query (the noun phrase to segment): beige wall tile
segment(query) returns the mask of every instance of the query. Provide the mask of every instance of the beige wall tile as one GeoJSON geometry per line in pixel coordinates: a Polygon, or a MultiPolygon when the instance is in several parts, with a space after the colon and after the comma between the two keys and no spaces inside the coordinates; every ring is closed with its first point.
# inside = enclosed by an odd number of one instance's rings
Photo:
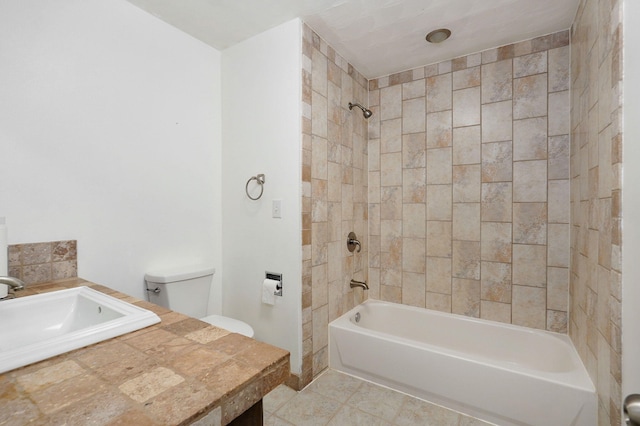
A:
{"type": "Polygon", "coordinates": [[[428,149],[426,152],[426,162],[427,164],[426,173],[427,184],[452,184],[452,148],[437,148],[435,149],[428,149]]]}
{"type": "Polygon", "coordinates": [[[449,73],[426,78],[426,92],[427,96],[426,101],[427,113],[442,111],[452,109],[452,75],[449,73]]]}
{"type": "Polygon", "coordinates": [[[569,248],[570,244],[570,224],[551,224],[547,225],[549,229],[548,234],[548,266],[568,267],[570,254],[569,248]]]}
{"type": "Polygon", "coordinates": [[[530,118],[547,115],[547,73],[513,79],[514,94],[514,119],[530,118]]]}
{"type": "Polygon", "coordinates": [[[427,292],[426,301],[426,308],[444,312],[451,312],[451,294],[447,295],[438,293],[433,293],[427,292]]]}
{"type": "Polygon", "coordinates": [[[547,159],[547,121],[546,117],[537,117],[534,118],[513,121],[513,161],[547,159]]]}
{"type": "Polygon", "coordinates": [[[480,241],[480,203],[453,203],[453,240],[480,241]]]}
{"type": "Polygon", "coordinates": [[[478,163],[474,165],[465,165],[453,166],[453,202],[480,202],[481,198],[481,167],[478,163]]]}
{"type": "Polygon", "coordinates": [[[546,244],[547,240],[547,207],[546,203],[513,203],[513,242],[517,244],[546,244]]]}
{"type": "Polygon", "coordinates": [[[424,132],[426,123],[425,108],[425,98],[416,98],[414,99],[403,101],[402,120],[402,125],[403,127],[402,132],[405,134],[424,132]]]}
{"type": "Polygon", "coordinates": [[[327,221],[327,181],[314,179],[312,182],[312,207],[311,215],[312,221],[316,222],[320,222],[327,221]]]}
{"type": "Polygon", "coordinates": [[[398,118],[396,119],[386,120],[381,122],[380,127],[380,152],[385,153],[400,152],[402,148],[402,119],[398,118]]]}
{"type": "MultiPolygon", "coordinates": [[[[402,92],[403,100],[411,99],[416,98],[425,97],[426,91],[426,81],[423,77],[419,79],[415,79],[415,81],[410,82],[402,84],[402,92]]],[[[371,98],[370,101],[371,104],[371,98]]]]}
{"type": "Polygon", "coordinates": [[[457,128],[453,129],[453,165],[472,164],[479,164],[481,161],[481,157],[480,153],[481,143],[480,126],[471,126],[467,127],[457,128]]]}
{"type": "Polygon", "coordinates": [[[512,222],[512,183],[508,182],[500,182],[498,183],[483,183],[481,189],[481,220],[485,221],[508,222],[512,222]]]}
{"type": "Polygon", "coordinates": [[[437,220],[448,221],[452,220],[452,185],[427,185],[427,220],[437,220]]]}
{"type": "Polygon", "coordinates": [[[456,278],[453,278],[452,283],[452,313],[460,314],[476,318],[480,317],[480,281],[456,278]]]}
{"type": "Polygon", "coordinates": [[[450,258],[426,257],[426,287],[428,292],[447,294],[451,294],[452,261],[450,258]]]}
{"type": "Polygon", "coordinates": [[[488,142],[511,141],[513,137],[512,134],[513,123],[512,104],[511,100],[486,104],[482,104],[482,142],[488,142]]]}
{"type": "Polygon", "coordinates": [[[497,62],[491,60],[489,64],[485,61],[485,52],[483,52],[483,63],[487,65],[482,65],[482,103],[490,103],[512,99],[512,60],[510,59],[497,62]]]}
{"type": "Polygon", "coordinates": [[[414,168],[412,169],[405,169],[402,171],[403,175],[403,201],[406,203],[412,203],[425,202],[426,196],[426,186],[425,182],[426,178],[426,168],[414,168]]]}
{"type": "Polygon", "coordinates": [[[504,263],[481,261],[481,299],[496,302],[511,303],[512,293],[512,267],[511,263],[504,263]]]}
{"type": "Polygon", "coordinates": [[[402,187],[396,186],[390,186],[388,187],[382,187],[381,194],[380,214],[382,220],[402,220],[402,187]]]}
{"type": "MultiPolygon", "coordinates": [[[[547,330],[559,333],[567,333],[568,325],[568,315],[566,311],[559,311],[547,310],[547,330]]],[[[610,363],[608,359],[604,362],[608,367],[610,363]]],[[[610,382],[606,381],[607,385],[610,382]]],[[[607,346],[607,350],[609,349],[607,346]]]]}
{"type": "Polygon", "coordinates": [[[497,143],[487,143],[482,145],[482,182],[501,182],[512,181],[513,177],[512,146],[512,142],[499,142],[497,143]]]}
{"type": "Polygon", "coordinates": [[[424,273],[418,273],[404,272],[403,275],[402,298],[402,303],[408,305],[425,308],[426,303],[426,278],[424,273]]]}
{"type": "Polygon", "coordinates": [[[380,120],[387,120],[402,117],[402,85],[397,85],[380,89],[380,120]]]}
{"type": "Polygon", "coordinates": [[[568,268],[563,268],[549,267],[547,271],[547,308],[552,310],[568,312],[568,299],[569,295],[568,291],[569,283],[569,272],[568,268]]]}
{"type": "MultiPolygon", "coordinates": [[[[426,163],[426,137],[425,133],[414,133],[407,135],[403,135],[402,140],[403,146],[402,150],[403,168],[418,168],[425,167],[426,163]]],[[[369,151],[369,157],[371,157],[371,151],[369,151]]]]}
{"type": "Polygon", "coordinates": [[[452,277],[461,278],[480,280],[480,242],[462,241],[454,241],[452,243],[452,277]]]}
{"type": "Polygon", "coordinates": [[[548,54],[549,80],[549,92],[554,92],[566,90],[570,89],[570,47],[568,46],[558,48],[549,50],[548,54]]]}
{"type": "MultiPolygon", "coordinates": [[[[383,256],[381,265],[380,280],[381,290],[382,292],[383,286],[388,287],[395,287],[398,289],[397,298],[398,296],[397,303],[401,303],[400,299],[401,295],[402,273],[401,266],[395,265],[388,265],[392,259],[383,256]]],[[[388,294],[394,294],[393,292],[388,294]]]]}
{"type": "Polygon", "coordinates": [[[328,303],[328,273],[327,262],[313,267],[312,268],[312,309],[316,309],[328,303]]]}
{"type": "Polygon", "coordinates": [[[453,92],[453,127],[462,127],[480,124],[480,87],[473,87],[470,88],[459,90],[453,92]]]}
{"type": "Polygon", "coordinates": [[[515,285],[514,284],[513,289],[512,316],[512,321],[514,324],[541,329],[546,329],[546,293],[544,288],[539,288],[515,285]]]}
{"type": "Polygon", "coordinates": [[[326,139],[316,136],[312,136],[312,153],[311,176],[314,179],[327,179],[328,175],[327,174],[328,170],[327,157],[328,143],[326,139]]]}
{"type": "Polygon", "coordinates": [[[383,301],[388,301],[394,303],[402,303],[402,291],[401,287],[390,286],[382,284],[380,286],[380,296],[383,301]]]}
{"type": "MultiPolygon", "coordinates": [[[[368,200],[372,203],[380,203],[380,193],[381,189],[380,182],[380,172],[370,172],[368,182],[368,200]]],[[[339,196],[336,200],[329,200],[332,201],[336,201],[341,200],[341,192],[339,196]]],[[[329,190],[331,195],[331,180],[329,190]]],[[[341,184],[337,186],[341,188],[341,184]]]]}
{"type": "MultiPolygon", "coordinates": [[[[496,62],[498,59],[498,48],[493,48],[481,52],[482,62],[482,64],[486,64],[496,62]]],[[[484,81],[483,84],[485,84],[484,81]]]]}
{"type": "Polygon", "coordinates": [[[511,304],[494,302],[483,300],[481,302],[481,318],[488,320],[501,322],[506,323],[511,323],[511,304]]]}
{"type": "Polygon", "coordinates": [[[328,231],[328,227],[326,222],[321,222],[319,223],[312,223],[312,262],[314,266],[327,262],[327,253],[328,231]]]}
{"type": "Polygon", "coordinates": [[[548,179],[566,179],[570,178],[570,139],[568,135],[563,135],[561,136],[556,136],[548,138],[548,179]]]}
{"type": "Polygon", "coordinates": [[[535,160],[533,161],[519,161],[513,163],[513,178],[514,202],[547,202],[547,161],[543,160],[535,160]]]}
{"type": "Polygon", "coordinates": [[[313,353],[317,352],[328,345],[328,305],[324,305],[319,308],[312,311],[313,318],[312,322],[313,326],[313,353]]]}
{"type": "Polygon", "coordinates": [[[390,186],[402,185],[402,155],[399,151],[394,153],[381,154],[381,187],[390,186]]]}
{"type": "Polygon", "coordinates": [[[312,62],[311,66],[312,87],[313,91],[325,96],[327,95],[328,78],[327,69],[327,60],[326,56],[322,54],[319,50],[313,48],[311,58],[312,62]]]}
{"type": "Polygon", "coordinates": [[[547,72],[547,51],[543,51],[514,58],[513,63],[514,73],[514,77],[518,78],[547,72]]]}
{"type": "MultiPolygon", "coordinates": [[[[331,162],[327,163],[328,171],[328,183],[327,181],[328,189],[327,200],[330,201],[337,202],[341,201],[342,170],[342,167],[338,164],[331,162]]],[[[375,172],[378,180],[378,187],[379,185],[379,172],[375,172]]]]}
{"type": "Polygon", "coordinates": [[[425,273],[426,261],[425,256],[426,252],[425,239],[417,238],[403,238],[403,247],[402,251],[403,255],[402,260],[402,269],[406,272],[425,273]]]}
{"type": "Polygon", "coordinates": [[[376,171],[380,171],[380,150],[381,148],[380,143],[380,139],[370,139],[368,143],[368,172],[376,171]]]}
{"type": "Polygon", "coordinates": [[[452,253],[452,221],[426,221],[426,244],[427,256],[447,257],[451,257],[452,253]]]}
{"type": "Polygon", "coordinates": [[[327,122],[328,118],[327,114],[328,109],[327,98],[314,90],[312,93],[312,134],[318,136],[325,138],[327,137],[327,122]]]}
{"type": "Polygon", "coordinates": [[[407,204],[403,204],[403,219],[402,223],[403,229],[403,237],[426,238],[426,206],[424,203],[414,204],[407,204]]]}
{"type": "Polygon", "coordinates": [[[546,287],[546,272],[547,268],[546,261],[546,246],[540,245],[533,245],[513,244],[513,285],[519,285],[541,287],[546,287]]]}
{"type": "Polygon", "coordinates": [[[549,217],[548,219],[550,223],[570,223],[570,183],[568,179],[563,180],[550,180],[548,184],[549,198],[549,209],[548,213],[549,217]]]}
{"type": "Polygon", "coordinates": [[[441,112],[427,113],[427,120],[426,143],[427,148],[438,148],[452,146],[452,110],[446,110],[441,112]]]}
{"type": "MultiPolygon", "coordinates": [[[[481,258],[483,261],[504,262],[511,263],[512,226],[510,223],[490,222],[483,222],[481,226],[481,232],[482,236],[481,245],[481,258]]],[[[455,209],[454,211],[454,221],[455,219],[455,209]]]]}
{"type": "Polygon", "coordinates": [[[480,66],[475,67],[469,68],[453,72],[453,90],[457,90],[471,87],[480,86],[480,66]]]}
{"type": "Polygon", "coordinates": [[[562,135],[570,133],[570,114],[569,116],[570,103],[569,90],[560,92],[550,93],[548,99],[549,129],[548,127],[549,136],[562,135]]]}

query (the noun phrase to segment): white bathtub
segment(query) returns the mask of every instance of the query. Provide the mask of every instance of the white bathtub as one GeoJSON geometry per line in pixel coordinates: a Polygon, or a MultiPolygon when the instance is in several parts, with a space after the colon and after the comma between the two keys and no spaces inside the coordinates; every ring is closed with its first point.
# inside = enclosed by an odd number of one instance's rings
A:
{"type": "Polygon", "coordinates": [[[569,338],[565,335],[374,300],[368,300],[329,324],[329,367],[380,384],[499,425],[582,426],[596,425],[596,391],[569,338]]]}

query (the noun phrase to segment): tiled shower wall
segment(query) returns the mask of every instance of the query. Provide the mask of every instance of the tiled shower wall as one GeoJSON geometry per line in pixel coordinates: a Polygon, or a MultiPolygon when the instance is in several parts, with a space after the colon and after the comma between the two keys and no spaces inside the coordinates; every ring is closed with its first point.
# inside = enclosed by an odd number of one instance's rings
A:
{"type": "Polygon", "coordinates": [[[367,261],[368,253],[367,222],[367,123],[359,109],[348,110],[348,102],[367,104],[367,80],[305,24],[303,28],[302,77],[302,125],[303,133],[302,156],[303,290],[302,294],[303,330],[303,351],[302,376],[294,379],[293,387],[301,388],[328,365],[328,323],[362,300],[362,289],[350,289],[349,284],[351,279],[367,281],[367,261]],[[352,254],[347,250],[346,237],[350,231],[355,231],[362,244],[362,252],[352,254]]]}
{"type": "Polygon", "coordinates": [[[621,204],[622,149],[622,2],[618,0],[582,0],[572,29],[571,68],[572,84],[571,121],[572,131],[571,154],[571,244],[570,317],[569,333],[598,391],[598,425],[620,425],[621,383],[621,254],[622,247],[621,204]]]}
{"type": "Polygon", "coordinates": [[[567,322],[569,266],[569,131],[569,30],[369,81],[369,104],[374,113],[369,125],[369,297],[537,328],[566,332],[567,322]]]}

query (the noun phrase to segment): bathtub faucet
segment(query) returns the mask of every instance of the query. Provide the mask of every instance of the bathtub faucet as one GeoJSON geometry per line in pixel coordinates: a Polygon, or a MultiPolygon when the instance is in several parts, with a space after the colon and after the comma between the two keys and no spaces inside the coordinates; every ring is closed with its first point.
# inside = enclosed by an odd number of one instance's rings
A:
{"type": "Polygon", "coordinates": [[[359,281],[352,279],[350,282],[350,286],[351,288],[360,287],[364,289],[362,290],[368,290],[369,288],[366,282],[359,281]]]}
{"type": "MultiPolygon", "coordinates": [[[[14,291],[19,290],[24,290],[25,286],[24,282],[14,277],[4,276],[0,276],[0,283],[8,286],[10,290],[14,291]]],[[[10,299],[16,296],[13,293],[9,292],[3,299],[10,299]]]]}

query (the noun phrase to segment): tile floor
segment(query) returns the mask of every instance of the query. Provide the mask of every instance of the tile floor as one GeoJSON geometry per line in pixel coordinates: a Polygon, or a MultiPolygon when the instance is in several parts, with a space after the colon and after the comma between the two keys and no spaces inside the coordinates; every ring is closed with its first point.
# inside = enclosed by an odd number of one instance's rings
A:
{"type": "Polygon", "coordinates": [[[297,392],[283,385],[275,389],[263,398],[264,422],[265,426],[305,426],[309,425],[362,426],[407,426],[411,425],[430,426],[486,426],[490,424],[479,420],[371,383],[328,369],[301,392],[297,392]]]}

